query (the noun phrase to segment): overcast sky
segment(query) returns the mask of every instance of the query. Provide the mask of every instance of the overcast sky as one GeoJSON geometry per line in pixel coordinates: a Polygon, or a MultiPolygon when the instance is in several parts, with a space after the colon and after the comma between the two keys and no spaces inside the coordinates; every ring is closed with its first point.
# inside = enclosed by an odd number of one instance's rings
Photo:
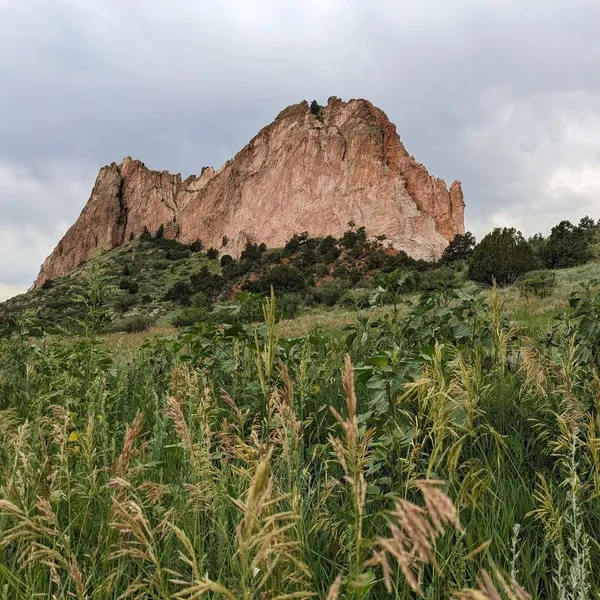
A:
{"type": "Polygon", "coordinates": [[[84,206],[100,166],[130,155],[145,162],[148,167],[195,174],[205,165],[221,166],[286,105],[315,98],[324,103],[331,94],[347,100],[362,96],[382,108],[396,125],[406,148],[436,176],[462,180],[466,203],[466,226],[479,238],[494,226],[514,225],[527,234],[545,232],[562,218],[600,217],[600,2],[596,0],[293,0],[0,0],[0,300],[30,286],[40,265],[84,206]]]}

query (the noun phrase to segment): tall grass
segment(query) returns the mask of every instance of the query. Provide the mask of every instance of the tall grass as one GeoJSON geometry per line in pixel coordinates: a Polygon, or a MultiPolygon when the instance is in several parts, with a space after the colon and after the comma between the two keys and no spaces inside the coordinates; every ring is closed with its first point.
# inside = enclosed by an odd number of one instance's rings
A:
{"type": "Polygon", "coordinates": [[[295,340],[279,339],[274,297],[265,304],[265,323],[255,327],[198,325],[171,339],[158,337],[129,352],[109,351],[91,331],[86,338],[31,345],[25,327],[0,347],[0,599],[233,598],[252,599],[323,598],[528,598],[592,599],[600,590],[598,534],[600,530],[600,384],[594,365],[579,358],[577,343],[564,332],[560,345],[526,337],[505,318],[501,298],[494,292],[488,302],[465,296],[426,299],[411,314],[357,322],[347,338],[315,330],[295,340]]]}

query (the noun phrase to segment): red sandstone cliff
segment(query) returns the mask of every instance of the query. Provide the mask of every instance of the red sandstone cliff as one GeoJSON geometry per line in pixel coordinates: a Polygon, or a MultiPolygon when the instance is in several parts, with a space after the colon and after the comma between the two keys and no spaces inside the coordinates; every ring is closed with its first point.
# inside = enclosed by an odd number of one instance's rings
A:
{"type": "Polygon", "coordinates": [[[445,182],[432,176],[406,152],[394,126],[383,112],[365,100],[342,101],[332,96],[318,118],[311,113],[306,102],[286,108],[243,149],[220,169],[203,168],[200,176],[182,180],[180,175],[148,170],[141,162],[128,158],[101,169],[90,197],[80,216],[43,264],[34,285],[69,273],[98,249],[108,249],[125,243],[131,235],[138,236],[146,229],[153,233],[163,224],[166,236],[188,243],[200,239],[206,247],[213,246],[233,255],[239,254],[248,241],[264,242],[271,247],[282,246],[293,234],[306,231],[315,236],[328,235],[341,236],[350,220],[365,227],[370,235],[384,235],[398,248],[416,258],[437,259],[453,236],[464,231],[464,203],[460,182],[454,182],[448,190],[445,182]],[[222,249],[223,235],[231,241],[222,249]]]}

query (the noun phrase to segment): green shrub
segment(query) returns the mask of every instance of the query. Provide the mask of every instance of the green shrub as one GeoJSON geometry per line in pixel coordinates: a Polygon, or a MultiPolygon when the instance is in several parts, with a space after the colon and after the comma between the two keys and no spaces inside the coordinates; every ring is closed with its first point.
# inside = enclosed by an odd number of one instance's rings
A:
{"type": "Polygon", "coordinates": [[[314,268],[314,272],[316,277],[320,279],[328,275],[329,273],[329,268],[327,264],[323,263],[317,263],[314,268]]]}
{"type": "Polygon", "coordinates": [[[286,256],[286,250],[279,248],[274,249],[269,249],[262,255],[261,260],[264,264],[270,264],[278,262],[286,256]]]}
{"type": "Polygon", "coordinates": [[[210,271],[206,265],[203,265],[199,272],[195,273],[190,276],[190,281],[193,292],[201,292],[210,297],[215,297],[222,291],[225,281],[221,275],[210,272],[210,271]]]}
{"type": "Polygon", "coordinates": [[[210,298],[206,294],[202,292],[198,292],[192,296],[191,301],[191,306],[195,308],[199,308],[210,309],[211,305],[210,298]]]}
{"type": "Polygon", "coordinates": [[[256,293],[268,293],[272,285],[276,293],[286,293],[303,292],[308,286],[308,282],[304,274],[296,266],[285,264],[281,264],[275,266],[254,282],[249,282],[245,285],[247,290],[256,293]]]}
{"type": "Polygon", "coordinates": [[[532,271],[518,281],[516,285],[521,295],[526,298],[535,296],[541,298],[549,297],[553,292],[556,286],[556,277],[555,273],[551,271],[542,270],[540,271],[532,271]]]}
{"type": "Polygon", "coordinates": [[[339,280],[330,280],[325,282],[321,285],[310,290],[310,294],[312,301],[316,304],[320,304],[331,307],[337,304],[347,291],[349,286],[346,282],[339,280]]]}
{"type": "Polygon", "coordinates": [[[463,279],[458,271],[447,265],[443,265],[440,267],[424,271],[418,273],[417,284],[416,288],[420,291],[432,291],[444,287],[460,287],[463,282],[463,279]]]}
{"type": "Polygon", "coordinates": [[[139,238],[141,242],[148,242],[153,240],[152,236],[149,231],[147,227],[144,227],[144,229],[142,233],[139,238]]]}
{"type": "Polygon", "coordinates": [[[265,243],[259,244],[247,242],[245,249],[241,252],[240,259],[242,260],[246,260],[254,262],[260,260],[262,255],[267,249],[265,243]]]}
{"type": "Polygon", "coordinates": [[[167,270],[170,266],[170,264],[168,260],[157,258],[149,265],[149,267],[156,271],[163,271],[167,270]]]}
{"type": "Polygon", "coordinates": [[[192,287],[188,282],[178,281],[168,290],[164,297],[165,300],[169,300],[180,304],[185,306],[189,306],[193,292],[192,287]]]}
{"type": "Polygon", "coordinates": [[[536,264],[532,248],[523,237],[521,233],[513,228],[496,228],[491,233],[487,234],[475,248],[470,261],[468,272],[468,277],[476,282],[491,284],[495,280],[498,286],[507,285],[513,283],[523,274],[534,269],[536,264]]]}
{"type": "Polygon", "coordinates": [[[310,112],[318,118],[321,114],[321,110],[322,108],[316,100],[317,99],[313,99],[310,105],[310,112]]]}
{"type": "Polygon", "coordinates": [[[212,247],[208,249],[206,253],[206,257],[210,260],[214,260],[218,258],[219,254],[219,253],[217,249],[213,247],[212,247]]]}
{"type": "Polygon", "coordinates": [[[371,299],[373,295],[373,291],[368,289],[361,288],[357,289],[351,289],[345,292],[340,299],[339,304],[347,308],[356,309],[361,309],[368,308],[371,303],[371,299]]]}
{"type": "Polygon", "coordinates": [[[309,238],[308,232],[304,232],[300,234],[295,234],[288,241],[285,245],[285,250],[288,251],[288,255],[297,252],[300,248],[309,238]]]}
{"type": "Polygon", "coordinates": [[[122,313],[126,312],[136,304],[136,299],[127,294],[122,296],[118,296],[115,302],[115,309],[122,313]]]}
{"type": "Polygon", "coordinates": [[[277,302],[278,307],[284,317],[289,318],[293,318],[299,311],[303,303],[303,299],[301,295],[292,293],[287,293],[278,297],[277,302]]]}
{"type": "Polygon", "coordinates": [[[173,316],[171,320],[171,324],[176,327],[187,327],[197,323],[209,320],[209,313],[205,308],[192,307],[183,309],[173,316]]]}
{"type": "Polygon", "coordinates": [[[187,259],[191,254],[191,249],[168,249],[165,254],[165,258],[170,261],[177,261],[187,259]]]}
{"type": "Polygon", "coordinates": [[[147,315],[135,315],[127,318],[114,321],[109,328],[110,331],[118,332],[135,333],[141,332],[149,330],[156,320],[154,317],[147,315]]]}

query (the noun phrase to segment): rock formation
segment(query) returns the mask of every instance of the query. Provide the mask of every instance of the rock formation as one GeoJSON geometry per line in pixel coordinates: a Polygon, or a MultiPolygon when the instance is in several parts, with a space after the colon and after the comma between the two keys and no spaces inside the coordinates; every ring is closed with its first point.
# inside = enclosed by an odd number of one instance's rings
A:
{"type": "Polygon", "coordinates": [[[243,149],[217,171],[204,167],[199,175],[182,180],[180,175],[149,170],[139,161],[128,158],[101,169],[88,202],[77,220],[43,264],[34,287],[49,279],[68,274],[97,250],[116,247],[145,231],[156,232],[162,224],[166,235],[188,244],[200,238],[205,247],[216,247],[223,253],[238,255],[248,242],[264,242],[270,247],[282,246],[294,233],[309,232],[312,236],[342,235],[350,221],[365,226],[369,235],[384,235],[397,248],[416,258],[431,260],[439,258],[448,242],[457,234],[464,233],[464,204],[460,182],[454,182],[448,189],[444,181],[434,177],[405,150],[394,126],[383,112],[365,100],[342,101],[333,96],[316,116],[305,102],[286,108],[243,149]],[[223,247],[224,235],[230,241],[223,247]]]}

